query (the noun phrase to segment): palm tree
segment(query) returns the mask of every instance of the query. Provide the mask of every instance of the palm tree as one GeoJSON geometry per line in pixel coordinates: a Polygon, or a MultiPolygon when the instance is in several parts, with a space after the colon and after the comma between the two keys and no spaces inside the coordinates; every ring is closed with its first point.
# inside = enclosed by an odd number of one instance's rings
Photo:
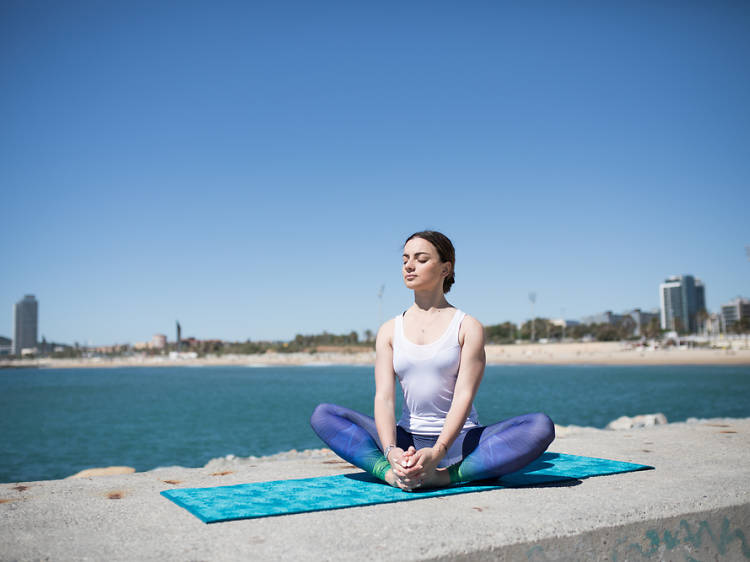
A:
{"type": "Polygon", "coordinates": [[[661,331],[660,321],[657,317],[653,317],[646,326],[642,328],[643,335],[649,339],[655,339],[660,335],[661,331]]]}
{"type": "Polygon", "coordinates": [[[709,315],[705,308],[704,308],[697,311],[696,316],[696,332],[702,332],[705,337],[706,334],[706,321],[709,317],[709,315]]]}
{"type": "Polygon", "coordinates": [[[636,327],[636,324],[632,317],[626,314],[619,323],[618,329],[620,337],[620,339],[628,339],[633,336],[634,331],[636,327]]]}

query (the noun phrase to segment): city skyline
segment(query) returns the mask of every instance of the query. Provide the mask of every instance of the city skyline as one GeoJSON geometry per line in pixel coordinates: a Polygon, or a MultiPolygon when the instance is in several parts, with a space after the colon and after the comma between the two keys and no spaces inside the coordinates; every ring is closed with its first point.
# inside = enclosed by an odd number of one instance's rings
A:
{"type": "Polygon", "coordinates": [[[289,340],[294,334],[375,330],[379,317],[391,318],[412,304],[400,276],[401,243],[415,231],[434,227],[450,236],[457,249],[456,280],[448,301],[487,324],[528,319],[528,292],[536,292],[535,317],[578,318],[607,311],[659,308],[658,285],[671,275],[693,274],[704,281],[709,311],[750,292],[746,209],[750,207],[750,68],[750,5],[738,2],[605,5],[577,2],[541,8],[524,5],[385,4],[379,8],[337,4],[330,14],[303,2],[278,5],[193,4],[179,7],[138,2],[120,5],[81,1],[48,5],[10,0],[0,6],[0,71],[11,78],[0,92],[5,135],[0,135],[0,192],[4,211],[0,234],[5,240],[0,296],[0,334],[12,335],[12,304],[29,292],[43,302],[39,333],[51,341],[107,343],[149,340],[153,333],[170,333],[176,317],[195,338],[289,340]]]}
{"type": "MultiPolygon", "coordinates": [[[[534,315],[533,319],[550,321],[553,325],[567,324],[617,324],[629,316],[633,321],[634,336],[640,336],[642,328],[646,326],[652,318],[657,319],[662,330],[670,332],[676,329],[675,318],[687,318],[681,326],[686,326],[687,333],[697,333],[707,329],[697,314],[702,310],[706,312],[706,319],[716,315],[721,324],[709,330],[725,331],[737,320],[750,314],[750,300],[739,296],[721,304],[717,310],[713,311],[705,307],[705,286],[701,280],[688,274],[669,277],[659,285],[660,307],[649,309],[634,307],[615,312],[611,308],[595,314],[575,318],[562,316],[558,318],[534,315]]],[[[24,337],[27,343],[35,338],[27,335],[38,330],[38,302],[33,295],[27,295],[14,305],[14,334],[27,333],[24,337]]],[[[137,349],[147,347],[163,349],[169,340],[168,335],[153,331],[150,340],[125,340],[94,344],[90,341],[55,342],[66,345],[73,343],[85,346],[102,347],[121,345],[135,345],[137,349]]],[[[242,338],[226,340],[192,336],[181,337],[181,323],[176,319],[175,324],[177,351],[182,342],[187,340],[241,342],[242,338]]],[[[510,321],[518,328],[531,321],[532,317],[516,322],[508,319],[485,324],[485,327],[501,324],[510,321]]],[[[375,331],[368,328],[354,331],[365,341],[366,333],[374,337],[375,331]]],[[[291,338],[263,338],[255,341],[291,341],[291,338]]],[[[37,337],[35,344],[20,346],[26,348],[38,346],[42,340],[37,337]]],[[[15,350],[17,340],[15,336],[10,340],[15,350]]],[[[351,329],[342,331],[349,334],[351,329]]],[[[303,335],[295,331],[295,336],[303,335]]]]}

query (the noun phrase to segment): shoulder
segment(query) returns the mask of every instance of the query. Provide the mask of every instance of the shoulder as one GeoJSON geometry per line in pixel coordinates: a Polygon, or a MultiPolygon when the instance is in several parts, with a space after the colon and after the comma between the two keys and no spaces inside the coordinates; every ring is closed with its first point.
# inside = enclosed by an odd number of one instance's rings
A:
{"type": "Polygon", "coordinates": [[[459,332],[459,340],[462,345],[468,340],[475,342],[481,342],[483,345],[484,339],[484,329],[481,323],[475,317],[466,314],[462,320],[459,332]]]}
{"type": "Polygon", "coordinates": [[[384,344],[392,345],[392,341],[395,327],[395,318],[391,318],[383,324],[379,328],[376,339],[376,346],[384,344]]]}

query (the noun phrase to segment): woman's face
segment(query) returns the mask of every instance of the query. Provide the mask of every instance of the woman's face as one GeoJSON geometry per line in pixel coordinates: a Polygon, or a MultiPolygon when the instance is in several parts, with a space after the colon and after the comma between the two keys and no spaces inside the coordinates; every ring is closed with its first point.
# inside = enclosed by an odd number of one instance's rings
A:
{"type": "Polygon", "coordinates": [[[442,287],[443,279],[449,275],[451,267],[450,262],[441,262],[436,248],[428,241],[417,237],[410,240],[405,244],[403,252],[403,262],[402,273],[405,284],[410,290],[432,290],[437,286],[442,287]]]}

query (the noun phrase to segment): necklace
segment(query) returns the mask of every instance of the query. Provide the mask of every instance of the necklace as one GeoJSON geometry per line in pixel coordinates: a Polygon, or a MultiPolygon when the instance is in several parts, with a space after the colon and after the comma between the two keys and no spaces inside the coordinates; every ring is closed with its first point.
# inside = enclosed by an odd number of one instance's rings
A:
{"type": "Polygon", "coordinates": [[[432,326],[435,322],[440,315],[441,317],[441,311],[444,309],[435,309],[435,312],[431,313],[425,313],[421,316],[429,317],[429,321],[421,324],[420,329],[421,333],[424,334],[428,328],[432,326]]]}

